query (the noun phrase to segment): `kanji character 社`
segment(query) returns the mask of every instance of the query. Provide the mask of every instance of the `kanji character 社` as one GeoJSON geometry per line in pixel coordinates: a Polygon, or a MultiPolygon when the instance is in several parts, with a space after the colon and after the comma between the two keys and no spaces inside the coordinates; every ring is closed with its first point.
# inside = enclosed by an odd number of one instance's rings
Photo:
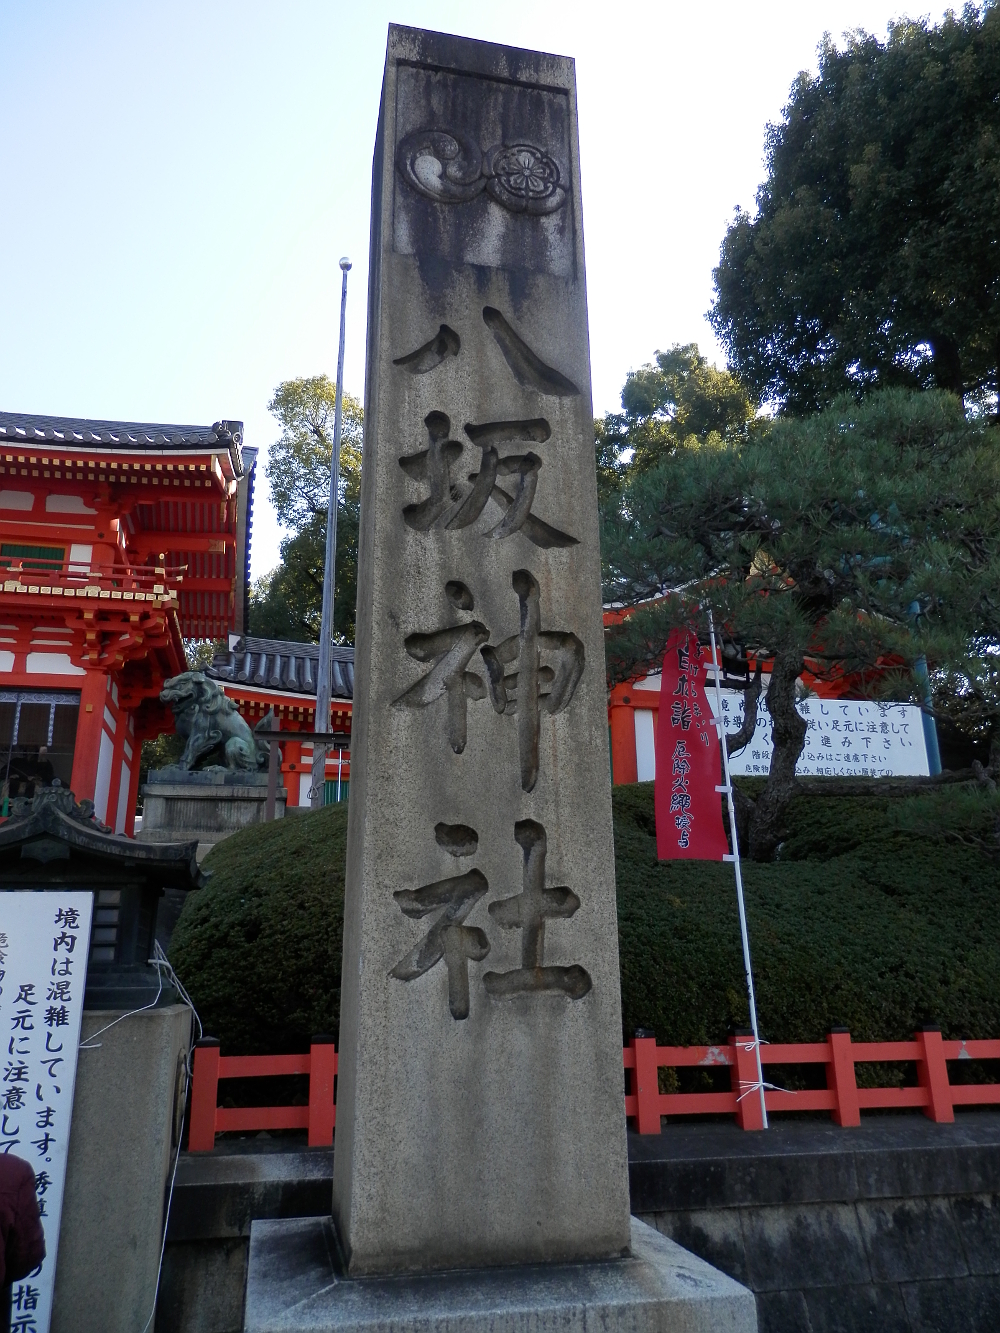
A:
{"type": "Polygon", "coordinates": [[[515,824],[514,835],[523,852],[522,893],[489,904],[489,914],[502,929],[521,929],[521,967],[505,972],[489,972],[484,975],[484,986],[491,996],[502,999],[542,992],[561,992],[575,1000],[587,994],[592,986],[591,978],[582,966],[544,966],[545,920],[572,917],[580,906],[580,899],[567,887],[545,887],[545,870],[547,840],[544,826],[532,820],[521,820],[515,824]]]}

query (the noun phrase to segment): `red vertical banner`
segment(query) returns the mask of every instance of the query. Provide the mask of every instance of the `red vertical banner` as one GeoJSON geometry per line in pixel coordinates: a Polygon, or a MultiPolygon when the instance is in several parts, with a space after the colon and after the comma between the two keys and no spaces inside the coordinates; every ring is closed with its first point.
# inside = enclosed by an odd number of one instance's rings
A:
{"type": "Polygon", "coordinates": [[[723,781],[719,740],[706,695],[707,661],[696,636],[688,630],[674,630],[668,642],[663,665],[656,739],[655,810],[658,859],[721,859],[730,852],[722,820],[721,799],[716,789],[723,781]]]}

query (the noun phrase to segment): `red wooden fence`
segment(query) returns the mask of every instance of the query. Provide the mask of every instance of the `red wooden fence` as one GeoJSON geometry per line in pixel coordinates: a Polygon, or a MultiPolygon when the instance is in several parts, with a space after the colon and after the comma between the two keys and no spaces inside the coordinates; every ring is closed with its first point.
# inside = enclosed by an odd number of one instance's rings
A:
{"type": "Polygon", "coordinates": [[[308,1129],[308,1146],[332,1145],[335,1122],[334,1080],[337,1072],[338,1059],[333,1040],[316,1037],[308,1054],[222,1057],[217,1039],[207,1038],[197,1044],[194,1055],[189,1141],[189,1151],[209,1151],[214,1148],[215,1134],[224,1131],[253,1131],[291,1128],[308,1129]],[[287,1106],[225,1108],[217,1105],[219,1079],[260,1077],[301,1074],[309,1075],[309,1100],[307,1106],[287,1106]]]}
{"type": "MultiPolygon", "coordinates": [[[[951,1084],[947,1061],[971,1059],[1000,1061],[1000,1040],[943,1041],[938,1028],[924,1028],[910,1042],[853,1043],[847,1030],[833,1030],[824,1043],[762,1044],[762,1065],[824,1064],[826,1088],[795,1091],[765,1090],[767,1112],[828,1111],[839,1126],[859,1125],[861,1109],[921,1108],[935,1123],[953,1122],[955,1106],[1000,1104],[1000,1084],[951,1084]],[[916,1062],[918,1083],[908,1087],[857,1087],[855,1065],[868,1062],[916,1062]]],[[[216,1040],[207,1038],[196,1046],[193,1072],[189,1151],[211,1151],[218,1131],[307,1128],[309,1146],[331,1145],[335,1123],[334,1083],[338,1059],[332,1040],[316,1037],[307,1055],[222,1057],[216,1040]],[[304,1074],[309,1077],[309,1106],[225,1108],[217,1106],[219,1079],[304,1074]]],[[[634,1037],[622,1053],[630,1085],[625,1095],[625,1113],[640,1134],[659,1134],[662,1117],[721,1113],[734,1115],[739,1126],[748,1130],[763,1128],[752,1037],[739,1033],[722,1046],[659,1047],[654,1037],[634,1037]],[[714,1092],[660,1093],[658,1075],[660,1067],[730,1068],[730,1089],[714,1092]]]]}
{"type": "MultiPolygon", "coordinates": [[[[854,1043],[847,1031],[834,1030],[823,1043],[761,1044],[762,1065],[825,1064],[827,1088],[791,1092],[766,1088],[765,1100],[768,1113],[787,1111],[829,1111],[837,1125],[859,1125],[861,1109],[922,1108],[928,1117],[938,1123],[952,1122],[954,1106],[1000,1104],[1000,1084],[951,1084],[947,1061],[966,1059],[1000,1059],[1000,1040],[943,1041],[938,1028],[926,1028],[915,1033],[913,1041],[854,1043]],[[863,1062],[916,1062],[919,1085],[910,1087],[857,1087],[855,1065],[863,1062]]],[[[636,1037],[624,1051],[624,1067],[631,1072],[631,1087],[625,1098],[626,1113],[641,1134],[660,1133],[660,1117],[718,1112],[734,1114],[739,1125],[746,1130],[763,1128],[752,1035],[731,1036],[727,1045],[711,1047],[659,1047],[654,1038],[636,1037]],[[727,1091],[665,1094],[658,1091],[659,1067],[704,1067],[729,1066],[731,1086],[727,1091]]]]}

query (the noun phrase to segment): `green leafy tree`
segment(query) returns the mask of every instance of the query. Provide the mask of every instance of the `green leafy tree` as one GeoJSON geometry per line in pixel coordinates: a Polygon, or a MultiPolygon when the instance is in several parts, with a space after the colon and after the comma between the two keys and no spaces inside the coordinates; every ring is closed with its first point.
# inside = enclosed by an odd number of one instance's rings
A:
{"type": "MultiPolygon", "coordinates": [[[[325,375],[282,382],[268,406],[281,425],[283,433],[271,450],[266,472],[278,519],[291,533],[281,541],[281,563],[251,588],[250,607],[251,633],[266,638],[318,641],[320,635],[328,501],[334,428],[335,384],[325,375]]],[[[346,393],[343,400],[333,637],[339,642],[353,642],[357,594],[357,551],[359,526],[363,411],[360,401],[346,393]]]]}
{"type": "Polygon", "coordinates": [[[886,42],[856,31],[840,49],[827,37],[819,49],[819,76],[799,75],[780,123],[767,128],[767,178],[758,191],[755,216],[739,210],[726,235],[715,277],[717,296],[710,318],[727,349],[730,365],[757,401],[772,401],[797,414],[827,405],[839,394],[893,385],[942,388],[975,399],[997,394],[1000,353],[1000,8],[992,1],[947,15],[938,26],[906,20],[891,26],[886,42]]]}
{"type": "Polygon", "coordinates": [[[689,438],[705,439],[712,435],[728,439],[743,430],[754,413],[746,392],[733,375],[710,364],[695,344],[676,345],[666,352],[656,352],[654,361],[629,374],[622,392],[622,412],[595,421],[599,485],[603,497],[615,495],[627,475],[648,469],[689,438]]]}
{"type": "Polygon", "coordinates": [[[868,694],[921,702],[916,658],[925,655],[933,672],[974,671],[974,659],[1000,636],[1000,452],[996,427],[965,417],[960,400],[945,393],[893,389],[871,395],[860,404],[846,397],[812,417],[757,421],[743,439],[688,440],[654,466],[627,476],[619,505],[605,514],[603,551],[607,599],[640,609],[607,637],[608,669],[612,683],[659,665],[670,630],[687,623],[707,637],[707,609],[711,606],[729,662],[763,657],[773,662],[766,702],[773,722],[774,747],[768,780],[755,803],[742,796],[737,816],[751,857],[768,860],[781,840],[783,815],[795,788],[795,766],[804,744],[807,725],[794,706],[804,666],[821,677],[851,674],[868,694]]]}

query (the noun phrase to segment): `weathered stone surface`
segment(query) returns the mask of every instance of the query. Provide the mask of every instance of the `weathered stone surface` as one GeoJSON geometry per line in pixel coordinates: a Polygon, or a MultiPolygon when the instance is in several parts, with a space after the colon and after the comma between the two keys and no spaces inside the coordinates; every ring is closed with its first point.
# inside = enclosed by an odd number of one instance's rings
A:
{"type": "MultiPolygon", "coordinates": [[[[189,840],[198,840],[197,858],[200,863],[216,843],[249,825],[264,822],[267,798],[267,773],[233,773],[217,769],[189,773],[172,780],[163,776],[166,771],[150,772],[148,783],[143,786],[143,819],[136,841],[148,843],[172,843],[189,840]]],[[[276,791],[275,818],[284,818],[288,791],[280,786],[276,791]]]]}
{"type": "Polygon", "coordinates": [[[385,1277],[340,1278],[335,1259],[336,1237],[328,1219],[301,1219],[290,1222],[254,1222],[251,1235],[244,1324],[245,1333],[420,1333],[430,1329],[446,1329],[451,1333],[539,1333],[556,1328],[566,1333],[600,1329],[607,1333],[756,1333],[757,1324],[753,1294],[636,1219],[631,1220],[631,1256],[611,1261],[385,1277]]]}
{"type": "Polygon", "coordinates": [[[949,1279],[905,1284],[901,1288],[907,1318],[906,1333],[950,1333],[954,1330],[964,1333],[993,1333],[1000,1325],[1000,1284],[988,1278],[975,1277],[964,1280],[949,1279]]]}
{"type": "Polygon", "coordinates": [[[757,1291],[830,1285],[867,1283],[871,1281],[870,1265],[854,1207],[850,1205],[824,1204],[779,1206],[743,1211],[742,1226],[750,1285],[757,1291]]]}
{"type": "MultiPolygon", "coordinates": [[[[144,1327],[153,1309],[162,1236],[164,1193],[180,1118],[179,1088],[191,1025],[190,1009],[176,1005],[133,1014],[95,1038],[96,1045],[79,1053],[51,1328],[53,1333],[131,1333],[144,1327]]],[[[113,1010],[83,1011],[82,1044],[115,1019],[113,1010]]]]}
{"type": "Polygon", "coordinates": [[[597,517],[574,69],[568,59],[392,27],[374,165],[368,363],[334,1213],[352,1273],[605,1258],[629,1244],[619,991],[597,517]]]}
{"type": "Polygon", "coordinates": [[[228,1240],[175,1242],[166,1246],[157,1305],[155,1333],[242,1333],[248,1242],[242,1238],[228,1240]]]}
{"type": "Polygon", "coordinates": [[[856,1209],[870,1264],[874,1281],[892,1282],[966,1276],[969,1270],[949,1199],[929,1199],[858,1202],[856,1209]]]}

